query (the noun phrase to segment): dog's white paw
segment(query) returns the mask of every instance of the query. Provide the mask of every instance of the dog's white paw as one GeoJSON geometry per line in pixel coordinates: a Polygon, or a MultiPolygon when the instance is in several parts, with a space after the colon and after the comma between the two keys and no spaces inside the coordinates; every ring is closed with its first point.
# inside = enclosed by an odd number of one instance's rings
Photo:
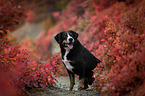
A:
{"type": "Polygon", "coordinates": [[[84,90],[88,91],[92,90],[92,88],[89,84],[87,89],[84,90]]]}
{"type": "Polygon", "coordinates": [[[71,89],[67,88],[65,89],[69,91],[71,89]]]}

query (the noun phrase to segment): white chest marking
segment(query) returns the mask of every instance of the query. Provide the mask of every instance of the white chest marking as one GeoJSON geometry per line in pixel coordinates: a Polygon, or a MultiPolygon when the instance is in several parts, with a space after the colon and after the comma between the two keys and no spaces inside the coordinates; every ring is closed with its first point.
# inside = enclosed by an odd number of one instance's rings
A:
{"type": "Polygon", "coordinates": [[[71,66],[70,61],[71,60],[67,60],[67,54],[69,53],[70,49],[68,48],[66,48],[66,51],[64,57],[63,58],[65,59],[62,60],[66,67],[69,71],[74,72],[71,70],[75,67],[71,66]]]}

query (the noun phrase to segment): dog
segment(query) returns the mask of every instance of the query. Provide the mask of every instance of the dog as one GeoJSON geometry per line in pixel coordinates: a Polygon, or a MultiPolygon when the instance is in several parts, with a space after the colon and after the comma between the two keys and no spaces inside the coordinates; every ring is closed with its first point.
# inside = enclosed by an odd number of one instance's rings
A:
{"type": "Polygon", "coordinates": [[[58,44],[59,44],[61,51],[62,61],[64,64],[66,68],[70,79],[70,83],[69,90],[72,90],[74,85],[75,85],[75,76],[73,75],[77,74],[79,77],[79,79],[78,90],[87,89],[89,84],[90,86],[93,83],[94,79],[92,76],[93,76],[93,71],[92,71],[97,65],[97,64],[101,62],[99,59],[98,59],[82,45],[77,38],[78,38],[78,33],[75,32],[71,30],[67,30],[69,31],[64,31],[59,33],[54,37],[58,44]]]}

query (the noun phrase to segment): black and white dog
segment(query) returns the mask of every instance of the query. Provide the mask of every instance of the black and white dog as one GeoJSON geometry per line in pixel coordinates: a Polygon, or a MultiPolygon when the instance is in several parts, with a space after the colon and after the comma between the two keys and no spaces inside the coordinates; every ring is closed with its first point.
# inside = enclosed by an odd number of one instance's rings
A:
{"type": "Polygon", "coordinates": [[[78,34],[76,32],[69,30],[68,31],[64,31],[60,33],[55,36],[55,39],[60,46],[61,49],[62,61],[64,64],[68,72],[70,79],[70,85],[69,90],[72,90],[75,83],[75,78],[74,74],[80,75],[79,76],[79,81],[78,88],[79,90],[88,88],[88,84],[91,85],[94,79],[92,76],[93,76],[93,71],[92,71],[97,65],[97,63],[102,62],[98,59],[92,54],[79,42],[77,38],[78,38],[78,34]]]}

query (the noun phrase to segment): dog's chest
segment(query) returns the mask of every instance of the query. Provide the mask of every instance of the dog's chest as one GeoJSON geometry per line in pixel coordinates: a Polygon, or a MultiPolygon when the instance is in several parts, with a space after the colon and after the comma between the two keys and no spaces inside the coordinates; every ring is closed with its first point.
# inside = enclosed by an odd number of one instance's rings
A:
{"type": "Polygon", "coordinates": [[[71,66],[70,62],[72,61],[68,60],[67,61],[67,56],[70,50],[71,49],[67,49],[66,48],[65,53],[63,57],[63,60],[62,60],[66,67],[69,71],[74,72],[71,70],[75,67],[71,66]]]}

